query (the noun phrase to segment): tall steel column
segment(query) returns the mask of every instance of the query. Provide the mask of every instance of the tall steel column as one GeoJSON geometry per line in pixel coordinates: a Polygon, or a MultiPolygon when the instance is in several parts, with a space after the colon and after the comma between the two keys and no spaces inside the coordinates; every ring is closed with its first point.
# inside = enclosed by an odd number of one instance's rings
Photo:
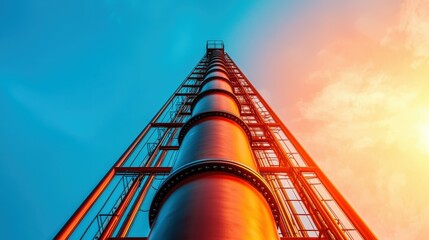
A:
{"type": "Polygon", "coordinates": [[[283,240],[298,239],[306,240],[317,239],[377,239],[371,231],[324,174],[225,51],[222,41],[208,41],[204,56],[147,126],[143,130],[57,234],[54,239],[131,239],[135,240],[180,239],[279,239],[283,240]]]}
{"type": "Polygon", "coordinates": [[[163,184],[154,199],[150,213],[152,228],[149,239],[190,239],[278,239],[274,214],[278,222],[278,208],[273,195],[268,185],[258,172],[256,161],[253,157],[250,145],[251,135],[247,126],[240,118],[239,102],[233,92],[233,88],[228,75],[223,49],[212,49],[208,51],[209,60],[207,70],[198,94],[191,105],[192,116],[184,125],[179,136],[180,148],[178,158],[169,177],[163,184]]]}

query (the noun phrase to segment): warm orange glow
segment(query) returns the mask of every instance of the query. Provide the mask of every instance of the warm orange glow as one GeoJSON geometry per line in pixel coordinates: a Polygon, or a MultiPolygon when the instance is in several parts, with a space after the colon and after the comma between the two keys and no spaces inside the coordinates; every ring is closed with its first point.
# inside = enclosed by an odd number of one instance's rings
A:
{"type": "MultiPolygon", "coordinates": [[[[277,34],[275,39],[265,39],[270,49],[256,53],[255,65],[259,64],[261,59],[269,59],[253,79],[264,82],[261,92],[298,139],[380,239],[423,239],[429,237],[429,194],[427,190],[429,179],[429,29],[429,5],[426,1],[408,1],[397,3],[387,2],[377,5],[353,3],[348,9],[340,4],[332,4],[331,8],[343,8],[331,11],[340,13],[327,15],[321,10],[300,14],[304,16],[311,15],[311,21],[302,21],[298,31],[279,34],[287,21],[280,21],[267,36],[277,34]]],[[[322,6],[311,6],[313,10],[322,6]]]]}
{"type": "Polygon", "coordinates": [[[429,122],[427,123],[426,123],[421,126],[421,130],[422,146],[423,151],[425,151],[429,156],[429,122]]]}

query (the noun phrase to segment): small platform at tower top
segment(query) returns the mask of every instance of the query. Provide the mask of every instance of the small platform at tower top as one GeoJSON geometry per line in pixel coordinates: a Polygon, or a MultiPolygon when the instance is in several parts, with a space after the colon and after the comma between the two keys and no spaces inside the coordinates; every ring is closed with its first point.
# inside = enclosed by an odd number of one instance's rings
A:
{"type": "Polygon", "coordinates": [[[224,49],[224,42],[221,40],[207,40],[206,48],[207,52],[207,54],[212,54],[210,53],[214,50],[221,50],[223,53],[224,49]]]}

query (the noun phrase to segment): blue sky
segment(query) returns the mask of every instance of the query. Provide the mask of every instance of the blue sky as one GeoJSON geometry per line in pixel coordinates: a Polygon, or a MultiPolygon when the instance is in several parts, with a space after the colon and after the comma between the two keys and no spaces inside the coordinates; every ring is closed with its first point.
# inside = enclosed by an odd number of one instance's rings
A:
{"type": "Polygon", "coordinates": [[[189,1],[173,4],[162,1],[18,1],[0,1],[0,110],[1,114],[0,135],[0,186],[3,192],[0,202],[0,209],[2,213],[0,233],[5,239],[47,239],[55,234],[99,180],[156,112],[204,54],[205,40],[210,39],[224,39],[227,50],[241,67],[248,62],[249,49],[260,41],[261,27],[270,7],[254,1],[224,1],[199,4],[189,1]]]}

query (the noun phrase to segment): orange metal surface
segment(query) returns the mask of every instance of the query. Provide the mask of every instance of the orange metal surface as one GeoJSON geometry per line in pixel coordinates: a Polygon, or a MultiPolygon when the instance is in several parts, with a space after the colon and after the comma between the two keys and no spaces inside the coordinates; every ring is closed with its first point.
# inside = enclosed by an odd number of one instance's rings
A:
{"type": "MultiPolygon", "coordinates": [[[[177,186],[171,191],[157,213],[150,235],[149,239],[235,239],[278,239],[277,226],[267,201],[257,189],[239,176],[233,176],[226,172],[200,173],[184,180],[178,180],[177,186]]],[[[211,117],[195,122],[186,133],[181,143],[177,160],[173,167],[173,173],[182,167],[197,161],[204,166],[204,161],[224,160],[242,164],[256,171],[257,167],[247,135],[243,128],[235,121],[220,115],[216,117],[211,117]]],[[[192,112],[192,117],[210,112],[227,112],[239,117],[240,113],[238,104],[232,96],[217,90],[225,90],[232,93],[232,86],[226,81],[229,79],[225,67],[213,64],[207,71],[205,78],[211,80],[203,86],[201,92],[211,90],[210,94],[202,95],[197,99],[192,112]]],[[[224,61],[222,57],[211,62],[224,61]]],[[[219,55],[218,51],[214,50],[213,55],[219,55]]]]}
{"type": "Polygon", "coordinates": [[[182,143],[179,152],[178,159],[173,169],[176,169],[191,162],[203,159],[214,159],[233,160],[256,170],[256,167],[248,141],[248,139],[243,130],[235,122],[222,118],[210,118],[210,119],[200,122],[189,130],[182,143]]]}
{"type": "Polygon", "coordinates": [[[208,240],[229,239],[252,239],[256,240],[269,239],[278,239],[275,223],[269,207],[266,202],[263,196],[248,183],[240,178],[224,174],[210,174],[200,174],[182,184],[168,197],[160,211],[149,236],[149,240],[160,239],[166,240],[173,239],[180,239],[197,240],[204,239],[208,240]]]}
{"type": "Polygon", "coordinates": [[[205,96],[199,101],[196,104],[193,111],[193,116],[205,112],[219,111],[226,112],[239,116],[239,110],[237,105],[236,105],[234,100],[229,96],[225,94],[219,93],[213,93],[215,94],[210,94],[205,96]]]}

